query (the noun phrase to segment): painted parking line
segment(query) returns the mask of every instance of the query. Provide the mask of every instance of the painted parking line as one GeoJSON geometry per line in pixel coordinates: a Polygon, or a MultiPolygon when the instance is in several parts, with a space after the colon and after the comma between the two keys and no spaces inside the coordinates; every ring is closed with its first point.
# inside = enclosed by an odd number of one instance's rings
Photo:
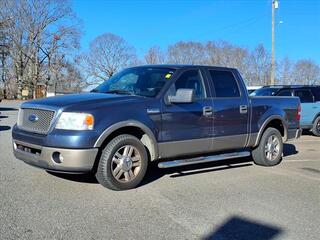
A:
{"type": "Polygon", "coordinates": [[[297,159],[288,159],[283,161],[287,163],[288,162],[320,162],[320,158],[319,160],[311,159],[303,159],[305,160],[297,159]]]}

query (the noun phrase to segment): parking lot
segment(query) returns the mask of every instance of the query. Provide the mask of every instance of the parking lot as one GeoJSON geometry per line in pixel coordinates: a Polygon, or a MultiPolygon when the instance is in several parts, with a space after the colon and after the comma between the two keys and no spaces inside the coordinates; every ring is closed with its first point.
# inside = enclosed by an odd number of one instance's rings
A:
{"type": "Polygon", "coordinates": [[[216,239],[260,239],[264,240],[275,239],[320,239],[320,139],[305,133],[299,140],[285,144],[284,160],[280,165],[270,168],[255,166],[250,159],[240,159],[165,170],[161,170],[152,165],[148,175],[141,186],[133,190],[117,192],[104,188],[96,182],[95,178],[89,175],[70,175],[54,174],[29,166],[13,157],[11,146],[11,129],[17,117],[18,102],[1,102],[0,110],[0,239],[216,239]]]}

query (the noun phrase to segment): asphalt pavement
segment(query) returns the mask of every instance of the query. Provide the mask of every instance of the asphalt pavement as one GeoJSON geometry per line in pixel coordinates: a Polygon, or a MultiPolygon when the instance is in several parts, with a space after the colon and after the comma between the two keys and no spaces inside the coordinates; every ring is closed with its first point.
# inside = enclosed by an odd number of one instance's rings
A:
{"type": "Polygon", "coordinates": [[[74,175],[50,174],[43,170],[32,167],[14,158],[11,145],[11,128],[16,121],[19,102],[0,102],[0,239],[153,239],[175,239],[254,240],[289,239],[315,240],[320,238],[320,139],[309,134],[303,135],[301,139],[285,144],[284,161],[276,167],[260,167],[253,164],[250,158],[232,160],[165,170],[152,165],[142,186],[132,190],[120,192],[111,191],[99,185],[92,175],[74,175]]]}

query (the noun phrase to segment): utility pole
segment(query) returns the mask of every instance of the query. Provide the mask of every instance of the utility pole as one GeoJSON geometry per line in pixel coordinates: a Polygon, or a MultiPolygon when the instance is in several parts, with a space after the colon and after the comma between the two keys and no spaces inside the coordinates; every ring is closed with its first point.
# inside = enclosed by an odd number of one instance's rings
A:
{"type": "Polygon", "coordinates": [[[278,7],[278,1],[276,0],[272,0],[272,45],[271,68],[271,80],[270,84],[273,85],[275,84],[275,9],[279,8],[278,7]]]}

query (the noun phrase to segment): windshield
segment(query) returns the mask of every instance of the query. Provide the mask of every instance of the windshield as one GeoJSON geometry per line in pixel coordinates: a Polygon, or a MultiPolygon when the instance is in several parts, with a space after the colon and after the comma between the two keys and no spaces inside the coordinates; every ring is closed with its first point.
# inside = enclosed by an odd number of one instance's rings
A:
{"type": "Polygon", "coordinates": [[[121,94],[136,95],[148,97],[155,97],[163,87],[167,80],[171,78],[172,74],[174,73],[174,69],[166,68],[138,67],[140,68],[130,68],[126,69],[105,81],[93,90],[91,92],[110,93],[121,94]]]}
{"type": "Polygon", "coordinates": [[[249,95],[251,96],[273,96],[277,93],[280,88],[271,88],[267,87],[269,88],[261,88],[256,90],[249,95]]]}

